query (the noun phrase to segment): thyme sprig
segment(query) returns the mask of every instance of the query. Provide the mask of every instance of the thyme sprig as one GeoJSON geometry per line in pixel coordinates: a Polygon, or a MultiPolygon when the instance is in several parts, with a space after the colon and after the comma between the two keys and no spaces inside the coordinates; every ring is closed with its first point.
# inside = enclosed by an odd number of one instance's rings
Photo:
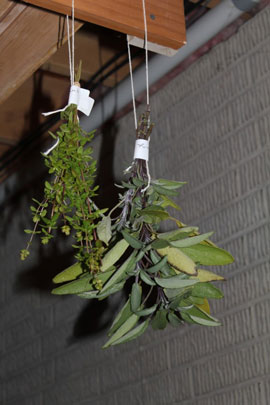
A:
{"type": "Polygon", "coordinates": [[[29,251],[34,235],[39,234],[41,238],[41,243],[45,245],[53,238],[59,228],[67,237],[71,234],[75,240],[73,246],[76,252],[75,257],[86,269],[93,273],[98,272],[101,262],[101,256],[104,250],[103,243],[98,239],[96,230],[97,224],[107,210],[98,210],[92,199],[97,195],[98,187],[94,185],[96,168],[96,162],[92,156],[92,149],[89,145],[94,135],[94,131],[88,133],[82,130],[78,122],[76,105],[71,105],[60,115],[63,122],[56,134],[50,134],[55,139],[60,139],[57,147],[48,155],[44,155],[46,166],[53,179],[44,182],[44,199],[40,202],[33,198],[35,205],[30,207],[33,215],[34,229],[24,231],[31,234],[27,247],[20,252],[22,261],[29,255],[29,251]]]}

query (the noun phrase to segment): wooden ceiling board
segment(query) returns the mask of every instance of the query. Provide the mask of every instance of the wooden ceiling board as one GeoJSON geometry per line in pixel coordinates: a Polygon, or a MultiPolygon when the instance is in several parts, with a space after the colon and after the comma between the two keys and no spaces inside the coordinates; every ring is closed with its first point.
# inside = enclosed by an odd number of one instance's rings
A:
{"type": "Polygon", "coordinates": [[[69,81],[60,80],[56,77],[49,76],[38,71],[31,77],[18,89],[8,98],[0,110],[1,133],[0,144],[15,144],[21,139],[36,129],[45,119],[41,113],[60,108],[65,104],[68,97],[69,89],[69,81]]]}
{"type": "MultiPolygon", "coordinates": [[[[144,38],[144,26],[142,6],[142,0],[75,0],[75,17],[81,20],[86,21],[137,37],[144,38]]],[[[186,43],[185,28],[185,22],[183,1],[179,0],[145,0],[149,41],[168,47],[178,49],[186,43]]],[[[27,0],[29,3],[64,14],[71,14],[71,0],[27,0]]]]}
{"type": "MultiPolygon", "coordinates": [[[[98,29],[92,29],[92,24],[86,24],[83,29],[78,32],[75,36],[75,67],[81,59],[82,63],[82,68],[81,79],[86,82],[90,80],[93,75],[112,58],[122,52],[123,52],[123,56],[105,70],[103,72],[104,75],[127,57],[127,44],[125,36],[104,28],[98,29]]],[[[66,43],[42,65],[41,69],[47,72],[58,74],[69,80],[68,48],[66,43]]],[[[129,74],[129,70],[128,63],[117,71],[117,73],[110,76],[103,81],[103,85],[109,87],[113,87],[129,74]]],[[[133,61],[133,69],[144,60],[144,54],[142,51],[142,57],[137,56],[133,61]]],[[[96,81],[103,76],[101,75],[96,81]]]]}
{"type": "MultiPolygon", "coordinates": [[[[0,103],[2,103],[28,78],[57,50],[57,46],[59,42],[59,16],[53,13],[45,11],[35,7],[27,6],[21,4],[17,3],[4,13],[0,22],[0,103]]],[[[78,30],[82,24],[81,22],[75,22],[75,29],[78,30]]]]}

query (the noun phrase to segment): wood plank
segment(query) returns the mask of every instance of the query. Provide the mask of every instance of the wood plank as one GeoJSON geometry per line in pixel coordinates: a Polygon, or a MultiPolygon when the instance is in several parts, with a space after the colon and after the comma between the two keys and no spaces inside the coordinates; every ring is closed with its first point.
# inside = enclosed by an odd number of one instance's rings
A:
{"type": "Polygon", "coordinates": [[[12,8],[17,4],[8,0],[0,0],[0,22],[2,22],[2,20],[9,11],[12,8]]]}
{"type": "MultiPolygon", "coordinates": [[[[210,0],[205,6],[205,7],[210,8],[212,8],[221,3],[219,2],[222,0],[210,0]]],[[[195,4],[199,2],[199,0],[189,0],[190,2],[195,3],[195,4]]]]}
{"type": "MultiPolygon", "coordinates": [[[[16,89],[40,67],[57,49],[59,42],[59,15],[31,6],[24,6],[16,3],[4,17],[1,22],[4,26],[0,38],[0,103],[4,102],[16,89]],[[4,21],[9,21],[8,25],[4,21]]],[[[77,21],[74,28],[78,30],[83,23],[77,21]]],[[[65,35],[63,42],[67,39],[65,35]]]]}
{"type": "Polygon", "coordinates": [[[0,35],[4,33],[4,32],[20,15],[26,8],[27,6],[19,3],[17,4],[9,1],[9,6],[5,13],[3,9],[1,10],[3,14],[2,13],[2,17],[0,21],[0,35]]]}
{"type": "MultiPolygon", "coordinates": [[[[79,19],[99,25],[128,34],[142,38],[144,37],[144,29],[142,5],[142,0],[75,0],[75,16],[79,19]]],[[[179,48],[185,44],[185,20],[184,15],[183,0],[146,0],[146,9],[149,41],[168,47],[175,49],[179,48]]],[[[29,3],[61,13],[66,14],[70,14],[71,10],[71,0],[27,0],[29,3]]]]}
{"type": "MultiPolygon", "coordinates": [[[[83,28],[79,30],[75,37],[75,65],[82,59],[82,68],[81,77],[82,81],[89,81],[94,74],[112,58],[123,52],[123,56],[107,68],[100,76],[96,78],[95,82],[104,75],[123,61],[127,56],[127,48],[126,35],[98,26],[92,24],[86,23],[83,28]]],[[[45,71],[58,74],[65,77],[69,80],[68,48],[66,43],[50,58],[40,68],[45,71]]],[[[103,86],[113,87],[129,74],[129,70],[128,63],[103,81],[103,86]]],[[[143,50],[140,57],[133,58],[133,70],[145,59],[143,50]]]]}

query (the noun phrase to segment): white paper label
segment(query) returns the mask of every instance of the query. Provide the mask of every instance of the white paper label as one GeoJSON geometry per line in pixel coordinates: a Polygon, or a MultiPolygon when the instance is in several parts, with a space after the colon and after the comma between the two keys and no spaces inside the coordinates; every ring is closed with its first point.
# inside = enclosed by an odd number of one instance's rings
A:
{"type": "Polygon", "coordinates": [[[75,85],[71,86],[70,91],[68,105],[72,104],[76,104],[77,105],[77,109],[82,112],[86,115],[89,116],[93,107],[94,103],[94,99],[93,99],[88,95],[90,95],[90,91],[86,89],[81,88],[75,85]]]}
{"type": "Polygon", "coordinates": [[[77,109],[82,112],[86,115],[89,116],[93,107],[95,100],[90,97],[90,91],[79,87],[80,86],[73,85],[72,87],[71,85],[69,96],[68,105],[61,109],[44,113],[42,113],[42,115],[47,116],[60,112],[64,111],[67,107],[68,106],[72,104],[76,104],[77,105],[77,109]]]}
{"type": "Polygon", "coordinates": [[[135,143],[134,158],[135,159],[140,159],[148,161],[149,159],[149,140],[138,139],[135,143]]]}

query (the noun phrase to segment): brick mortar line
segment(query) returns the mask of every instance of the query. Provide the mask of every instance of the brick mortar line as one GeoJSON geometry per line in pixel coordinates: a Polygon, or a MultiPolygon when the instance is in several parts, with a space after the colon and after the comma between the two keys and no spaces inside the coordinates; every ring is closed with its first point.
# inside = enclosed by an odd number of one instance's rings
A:
{"type": "MultiPolygon", "coordinates": [[[[216,72],[210,77],[208,81],[203,84],[199,83],[199,87],[196,87],[192,92],[188,93],[188,91],[185,93],[191,95],[191,98],[195,93],[195,95],[202,90],[209,84],[209,80],[214,81],[220,80],[224,74],[224,73],[228,71],[228,66],[230,71],[232,70],[241,63],[252,56],[252,54],[258,52],[258,50],[261,46],[269,43],[268,35],[265,39],[261,41],[263,42],[259,42],[253,45],[252,50],[249,48],[248,52],[243,53],[242,55],[231,62],[226,64],[226,66],[220,71],[216,72]]],[[[232,42],[232,44],[234,40],[236,42],[239,36],[239,32],[248,29],[245,23],[241,28],[230,37],[218,44],[209,51],[212,51],[207,54],[210,61],[217,58],[217,54],[220,53],[220,49],[223,44],[223,48],[226,46],[225,43],[232,42]],[[232,39],[236,37],[235,40],[232,39]]],[[[193,64],[187,68],[190,70],[192,69],[191,74],[196,68],[196,64],[193,64]]],[[[191,73],[185,73],[188,75],[191,73]]],[[[198,59],[196,62],[199,63],[198,59]]],[[[203,63],[202,59],[200,62],[203,63]]],[[[183,74],[188,71],[186,70],[183,74]]],[[[243,37],[243,42],[245,39],[243,37]]],[[[248,22],[249,23],[252,21],[248,22]]]]}
{"type": "MultiPolygon", "coordinates": [[[[259,338],[255,337],[247,341],[240,343],[235,343],[215,352],[203,356],[198,359],[184,363],[177,367],[165,367],[169,370],[173,370],[177,368],[182,368],[194,363],[199,364],[207,358],[209,359],[217,357],[226,353],[227,352],[233,352],[232,348],[240,346],[244,347],[248,347],[256,341],[262,341],[270,338],[270,332],[269,334],[261,335],[259,338]]],[[[261,302],[266,301],[270,298],[270,293],[269,293],[256,299],[254,299],[247,304],[245,303],[237,306],[237,308],[228,309],[218,314],[219,318],[224,318],[225,316],[240,312],[253,306],[261,302]]],[[[190,327],[188,328],[187,326],[181,330],[176,330],[168,336],[161,337],[158,342],[150,343],[140,346],[140,353],[148,348],[154,348],[158,346],[163,343],[169,343],[168,339],[169,340],[173,339],[179,335],[183,336],[190,331],[190,327]]],[[[92,366],[86,367],[85,366],[84,370],[91,370],[97,367],[100,367],[107,363],[111,363],[111,359],[106,359],[100,362],[99,362],[92,366]]],[[[138,352],[138,346],[130,351],[125,353],[123,358],[129,359],[127,358],[138,352]]],[[[54,371],[55,369],[55,362],[57,357],[61,357],[65,352],[64,350],[54,354],[53,365],[54,363],[54,371]]],[[[39,365],[45,364],[48,362],[44,360],[34,365],[27,368],[27,370],[35,369],[39,365]]],[[[15,378],[23,373],[19,372],[18,374],[13,374],[12,377],[7,377],[8,381],[11,378],[15,378]]],[[[78,372],[72,373],[72,378],[76,378],[76,376],[81,374],[78,372]]],[[[53,379],[56,381],[61,381],[61,378],[56,378],[56,374],[53,379]]],[[[196,325],[195,327],[199,329],[200,327],[196,325]]],[[[75,351],[75,347],[74,349],[71,351],[75,351]]],[[[9,355],[4,356],[8,357],[9,355]]],[[[4,378],[3,381],[6,381],[4,378]]]]}
{"type": "MultiPolygon", "coordinates": [[[[269,223],[269,221],[267,220],[263,220],[265,221],[262,221],[258,224],[248,227],[243,231],[239,232],[238,234],[234,235],[233,239],[232,238],[228,238],[224,240],[218,241],[218,243],[225,243],[228,241],[234,240],[235,239],[242,235],[243,233],[246,234],[247,232],[251,232],[256,229],[260,228],[260,227],[265,225],[269,223]]],[[[232,277],[236,274],[238,274],[244,270],[242,269],[241,269],[237,271],[234,270],[229,273],[227,277],[231,278],[232,277]]],[[[19,345],[15,346],[15,350],[18,348],[26,346],[28,342],[34,341],[31,338],[30,340],[25,342],[21,345],[19,345]]],[[[23,322],[24,319],[28,319],[27,317],[15,323],[14,325],[15,327],[17,323],[23,322]]],[[[41,331],[41,333],[36,335],[35,337],[43,336],[41,331]]],[[[262,259],[261,262],[267,262],[267,259],[262,259]]],[[[250,266],[254,267],[254,263],[250,266]]],[[[246,270],[246,266],[244,266],[245,271],[246,270]]]]}
{"type": "MultiPolygon", "coordinates": [[[[270,380],[269,375],[263,375],[261,376],[249,379],[246,380],[236,384],[231,384],[223,388],[219,389],[215,391],[211,391],[207,393],[200,395],[195,396],[195,400],[207,399],[215,396],[216,395],[228,392],[235,391],[231,388],[233,387],[238,390],[240,388],[248,386],[251,384],[261,382],[265,382],[270,380]]],[[[181,405],[193,405],[194,403],[193,399],[181,401],[181,405]]],[[[168,405],[180,405],[180,403],[178,402],[175,402],[171,403],[166,404],[168,405]]]]}
{"type": "MultiPolygon", "coordinates": [[[[209,394],[212,396],[216,395],[220,393],[231,391],[233,387],[239,387],[245,386],[253,382],[269,380],[269,375],[261,375],[261,376],[241,381],[236,384],[230,384],[223,388],[219,389],[214,392],[209,392],[205,394],[201,395],[195,395],[195,397],[187,400],[181,400],[181,405],[192,405],[194,402],[194,400],[209,398],[209,394]]],[[[134,382],[129,384],[125,384],[125,389],[131,387],[142,384],[146,386],[149,381],[153,381],[162,375],[166,375],[170,376],[170,373],[174,370],[178,369],[178,367],[175,367],[171,370],[165,370],[147,378],[144,376],[140,382],[134,382]]],[[[121,392],[123,388],[116,388],[109,392],[115,393],[121,392]]],[[[188,368],[192,362],[187,362],[184,368],[188,368]]],[[[168,403],[168,404],[175,405],[180,405],[179,402],[168,403]]],[[[261,341],[264,339],[252,339],[255,341],[261,341]]],[[[250,342],[250,346],[255,342],[250,342]]],[[[204,356],[208,359],[209,359],[209,356],[204,356]]],[[[268,338],[270,337],[270,333],[267,337],[268,338]]],[[[98,397],[95,398],[98,399],[98,397]]]]}
{"type": "MultiPolygon", "coordinates": [[[[258,265],[267,264],[269,260],[268,255],[250,264],[245,265],[236,270],[231,271],[226,275],[226,279],[229,279],[244,272],[248,271],[258,265]]],[[[35,337],[13,347],[13,352],[27,345],[32,341],[44,336],[44,330],[39,333],[35,335],[35,337]]],[[[57,325],[59,329],[63,326],[68,322],[73,319],[72,317],[64,319],[57,325]]],[[[218,314],[218,316],[221,316],[236,312],[238,310],[232,309],[230,310],[226,310],[218,314]]],[[[46,333],[45,337],[51,334],[52,330],[56,329],[53,327],[49,329],[46,329],[46,333]]],[[[264,298],[258,300],[254,299],[255,300],[251,301],[257,303],[264,300],[264,298]]],[[[176,335],[180,332],[175,330],[171,335],[176,335]]],[[[66,352],[61,350],[55,353],[60,355],[60,354],[66,352]]],[[[242,308],[248,308],[247,304],[242,304],[242,308]]],[[[9,353],[1,357],[2,358],[8,357],[9,353]]],[[[105,359],[104,362],[105,363],[112,359],[105,359]]],[[[141,347],[143,349],[149,345],[145,345],[141,347]]],[[[268,294],[262,297],[268,298],[268,294]]],[[[79,347],[72,349],[75,351],[79,347]]],[[[166,338],[161,341],[165,342],[166,338]]],[[[181,330],[181,334],[183,334],[183,330],[181,330]]],[[[44,307],[45,310],[48,307],[44,307]]],[[[239,305],[237,308],[239,309],[239,305]]],[[[151,345],[148,347],[152,347],[151,345]]],[[[100,364],[102,363],[97,363],[100,364]]]]}
{"type": "Polygon", "coordinates": [[[232,242],[240,237],[248,234],[255,230],[260,228],[263,227],[268,224],[270,225],[270,219],[269,217],[260,221],[255,224],[249,226],[243,229],[224,239],[217,240],[217,242],[213,242],[222,245],[223,245],[229,242],[232,242]]]}
{"type": "Polygon", "coordinates": [[[209,178],[204,183],[199,185],[200,186],[195,187],[191,190],[186,192],[185,197],[189,197],[201,190],[221,179],[221,178],[237,169],[239,169],[246,163],[257,157],[262,155],[263,156],[266,152],[270,151],[270,146],[269,146],[262,148],[255,152],[250,155],[249,155],[248,159],[246,159],[240,160],[236,165],[235,163],[231,164],[229,168],[226,169],[217,175],[209,178]]]}
{"type": "MultiPolygon", "coordinates": [[[[241,123],[238,127],[234,127],[233,131],[228,132],[225,134],[220,138],[213,138],[213,142],[209,145],[208,143],[207,145],[204,149],[200,149],[198,153],[194,156],[194,154],[192,157],[185,161],[185,164],[190,164],[193,160],[196,161],[200,155],[201,155],[219,145],[220,143],[225,142],[230,138],[234,136],[235,136],[235,134],[241,131],[252,124],[257,122],[262,118],[269,115],[270,110],[269,106],[263,110],[251,118],[250,118],[243,123],[241,123]]],[[[163,152],[170,149],[171,148],[168,144],[168,146],[164,146],[162,149],[158,148],[154,150],[154,155],[152,156],[158,155],[161,151],[163,152]]],[[[193,131],[187,131],[187,136],[189,134],[188,133],[193,131]]],[[[197,122],[197,126],[201,123],[199,122],[201,121],[197,122]]],[[[185,131],[180,135],[182,136],[186,131],[185,131]]]]}
{"type": "MultiPolygon", "coordinates": [[[[249,195],[250,195],[257,192],[257,191],[261,191],[263,190],[270,185],[270,182],[267,181],[264,185],[258,185],[252,188],[245,193],[244,193],[237,197],[232,199],[228,202],[221,204],[218,209],[214,210],[210,212],[209,211],[199,217],[192,218],[190,221],[195,222],[193,223],[198,222],[205,219],[210,218],[214,215],[215,215],[230,207],[234,204],[240,202],[244,199],[249,197],[249,195]]],[[[186,196],[190,196],[191,195],[187,194],[182,198],[181,197],[180,203],[184,201],[186,196]]]]}
{"type": "MultiPolygon", "coordinates": [[[[266,334],[257,338],[253,338],[245,342],[239,343],[234,344],[222,349],[217,352],[205,355],[195,360],[191,360],[183,363],[179,366],[168,369],[161,372],[157,374],[146,379],[142,377],[147,381],[156,379],[160,375],[165,375],[174,370],[179,370],[192,367],[190,366],[198,365],[205,362],[205,360],[209,360],[220,357],[225,354],[229,352],[229,353],[235,351],[235,350],[252,346],[255,342],[263,342],[270,338],[270,334],[266,334]],[[234,350],[231,349],[232,346],[234,350]]],[[[77,376],[81,376],[81,372],[77,372],[72,374],[72,378],[66,379],[67,378],[61,379],[53,378],[54,382],[53,384],[60,382],[61,384],[61,380],[68,381],[72,381],[77,376]]],[[[130,383],[125,383],[125,388],[136,385],[143,380],[139,378],[137,381],[130,383]]],[[[99,394],[93,399],[97,398],[98,399],[102,393],[99,386],[99,394]]],[[[121,388],[117,389],[111,392],[118,392],[122,390],[121,388]]],[[[34,392],[34,395],[40,393],[40,389],[36,392],[34,392]]],[[[53,385],[51,384],[47,384],[47,388],[49,388],[53,385]]],[[[12,399],[13,402],[17,400],[16,397],[12,399]]],[[[91,371],[92,367],[85,369],[91,371]]],[[[10,378],[17,378],[14,375],[10,378]]],[[[228,390],[231,385],[227,386],[228,390]]],[[[43,388],[42,393],[45,391],[43,388]]],[[[32,370],[29,367],[28,370],[32,370]]],[[[18,377],[21,373],[17,375],[18,377]]],[[[97,365],[100,366],[100,364],[97,365]]]]}
{"type": "MultiPolygon", "coordinates": [[[[195,121],[193,121],[191,125],[187,127],[183,130],[181,130],[181,138],[188,134],[193,132],[198,126],[198,124],[202,124],[208,120],[211,119],[217,115],[229,104],[239,99],[244,98],[245,94],[255,88],[253,83],[244,90],[227,99],[220,105],[208,113],[203,113],[205,114],[201,116],[195,121]]],[[[159,119],[155,120],[157,126],[159,126],[169,118],[177,113],[176,108],[180,106],[175,104],[175,111],[171,107],[169,114],[167,112],[167,115],[163,114],[164,118],[159,116],[159,119]]],[[[259,85],[265,79],[269,76],[269,71],[265,77],[256,83],[259,85]]],[[[251,122],[248,120],[243,123],[234,129],[242,128],[240,127],[243,126],[248,122],[251,122]]],[[[209,150],[210,146],[208,146],[202,151],[209,150]]],[[[198,155],[202,153],[201,149],[198,155]]],[[[263,111],[267,110],[266,107],[263,111]]],[[[163,151],[165,150],[167,149],[163,149],[163,151]]],[[[187,100],[182,100],[185,101],[187,100]]]]}
{"type": "MultiPolygon", "coordinates": [[[[230,278],[254,267],[268,262],[269,258],[266,256],[249,264],[241,266],[240,268],[232,270],[228,272],[226,278],[230,278]]],[[[25,320],[29,319],[28,315],[20,319],[6,325],[6,329],[17,325],[25,320]]],[[[53,308],[59,304],[57,302],[56,304],[50,305],[50,304],[43,307],[35,310],[35,311],[38,315],[41,309],[43,313],[44,312],[48,311],[48,309],[53,308]]],[[[65,318],[65,322],[61,322],[56,326],[60,326],[65,325],[65,324],[73,319],[73,315],[69,317],[71,318],[65,318]]],[[[38,337],[43,336],[44,330],[41,332],[36,334],[35,337],[38,337]]],[[[256,229],[256,226],[250,226],[251,230],[256,229]]],[[[14,347],[16,349],[22,346],[20,344],[14,347]]],[[[46,329],[46,330],[51,331],[51,329],[53,329],[55,325],[51,328],[46,329]]],[[[26,342],[22,344],[25,346],[26,342]]],[[[28,340],[31,341],[32,339],[28,340]]]]}
{"type": "MultiPolygon", "coordinates": [[[[182,371],[188,368],[190,368],[198,365],[201,363],[205,363],[205,361],[211,360],[211,359],[220,357],[224,355],[228,352],[228,350],[223,350],[225,351],[219,351],[218,356],[212,355],[206,355],[202,357],[199,359],[187,361],[183,363],[179,366],[173,367],[170,371],[166,370],[164,370],[164,371],[149,377],[150,378],[146,378],[146,382],[155,380],[158,376],[162,375],[169,375],[174,371],[182,371]]],[[[235,343],[233,347],[237,350],[238,349],[251,347],[253,345],[258,342],[262,343],[263,342],[269,340],[270,336],[270,334],[267,334],[262,337],[258,338],[254,338],[244,342],[236,344],[235,343]]],[[[269,375],[261,375],[263,376],[258,377],[261,381],[261,378],[265,378],[269,379],[269,375]]],[[[235,386],[235,384],[230,384],[226,386],[227,390],[229,390],[231,386],[235,386]]],[[[238,387],[241,383],[245,383],[246,380],[245,380],[238,383],[237,384],[238,387]]],[[[195,396],[195,400],[201,397],[195,396]]],[[[235,350],[232,350],[229,352],[233,352],[235,350]]]]}
{"type": "MultiPolygon", "coordinates": [[[[191,165],[199,159],[197,158],[202,158],[202,156],[209,154],[209,151],[211,151],[222,144],[223,143],[225,143],[243,130],[244,129],[239,127],[236,131],[232,132],[228,132],[225,137],[218,139],[211,144],[206,144],[208,145],[205,149],[200,149],[198,153],[190,158],[186,159],[188,160],[183,161],[183,165],[180,164],[179,169],[182,170],[191,165]]],[[[256,151],[252,153],[245,158],[238,162],[244,162],[242,161],[248,160],[254,155],[260,151],[269,148],[269,146],[262,146],[264,147],[259,147],[256,151]]],[[[264,109],[261,118],[269,116],[266,114],[264,109]]],[[[248,125],[246,121],[244,125],[243,126],[243,127],[250,126],[251,122],[249,120],[248,125]]],[[[163,150],[164,153],[164,150],[170,150],[171,148],[172,147],[168,146],[163,150]]],[[[259,121],[255,118],[254,117],[254,122],[258,122],[259,121]]],[[[270,107],[266,110],[270,113],[270,107]]],[[[233,165],[237,166],[237,164],[233,162],[233,165]]]]}
{"type": "Polygon", "coordinates": [[[269,262],[269,257],[267,256],[265,256],[261,258],[252,263],[251,263],[244,265],[237,269],[229,271],[226,276],[226,279],[231,278],[232,278],[236,275],[237,275],[247,272],[245,271],[249,271],[255,267],[259,266],[263,264],[268,264],[269,262]]]}
{"type": "MultiPolygon", "coordinates": [[[[248,191],[240,196],[233,199],[228,203],[224,204],[221,205],[218,209],[214,210],[207,214],[203,216],[201,216],[191,220],[194,223],[202,220],[206,220],[218,214],[231,207],[235,204],[237,204],[243,200],[248,198],[256,193],[264,191],[266,188],[270,186],[270,182],[268,182],[263,185],[259,185],[248,191]]],[[[181,200],[183,201],[186,199],[184,198],[181,200]]]]}
{"type": "MultiPolygon", "coordinates": [[[[211,88],[211,84],[219,81],[223,78],[224,74],[229,69],[225,69],[221,72],[218,72],[218,75],[213,77],[206,82],[202,84],[200,82],[200,87],[191,93],[189,93],[174,104],[170,104],[170,105],[166,110],[162,109],[162,114],[159,113],[157,123],[161,122],[164,116],[168,116],[168,111],[170,111],[170,114],[173,114],[174,109],[178,108],[180,104],[186,105],[187,101],[192,101],[192,98],[196,98],[196,95],[200,94],[205,91],[205,88],[211,88]]],[[[253,82],[248,86],[243,89],[239,92],[235,93],[234,96],[230,97],[224,102],[217,107],[211,110],[211,113],[203,115],[203,120],[201,121],[206,121],[209,117],[214,115],[216,111],[220,110],[227,104],[240,96],[245,94],[248,90],[252,89],[261,84],[261,82],[269,77],[269,71],[266,74],[253,82]]],[[[263,41],[254,46],[253,51],[247,54],[243,54],[237,61],[234,61],[229,70],[233,71],[234,67],[239,65],[239,61],[243,61],[248,59],[252,59],[252,54],[258,52],[257,48],[269,43],[270,33],[269,36],[263,41]]],[[[193,122],[188,128],[184,130],[183,135],[187,131],[189,131],[197,125],[193,122]]],[[[209,58],[209,52],[208,55],[209,58]]]]}

